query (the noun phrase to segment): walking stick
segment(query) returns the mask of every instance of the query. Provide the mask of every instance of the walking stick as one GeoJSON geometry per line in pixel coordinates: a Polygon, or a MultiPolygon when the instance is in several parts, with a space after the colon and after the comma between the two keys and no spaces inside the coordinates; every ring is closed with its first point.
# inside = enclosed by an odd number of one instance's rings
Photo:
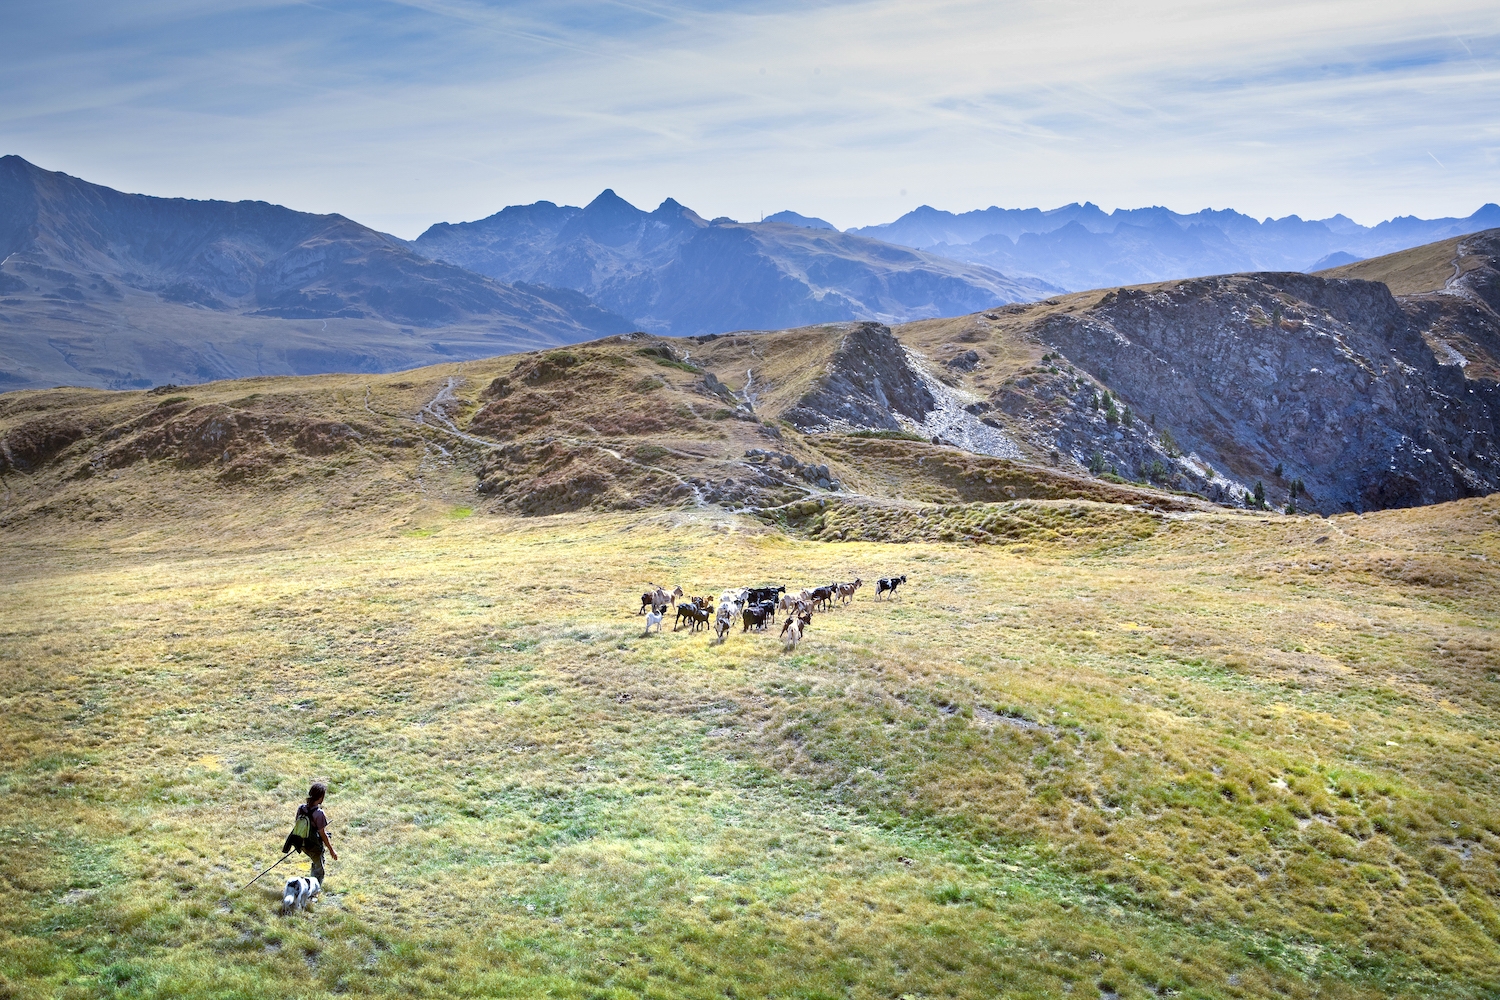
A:
{"type": "Polygon", "coordinates": [[[289,852],[276,862],[263,871],[243,887],[241,891],[247,888],[265,874],[286,860],[293,852],[289,852]]]}

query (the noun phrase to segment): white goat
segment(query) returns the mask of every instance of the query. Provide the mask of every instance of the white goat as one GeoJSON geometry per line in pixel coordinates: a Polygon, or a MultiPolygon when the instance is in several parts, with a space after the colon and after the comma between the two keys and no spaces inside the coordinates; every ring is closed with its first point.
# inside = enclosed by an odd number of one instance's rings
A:
{"type": "Polygon", "coordinates": [[[781,635],[784,645],[784,651],[793,651],[803,637],[805,627],[809,624],[809,619],[796,615],[789,617],[783,627],[781,635]]]}
{"type": "Polygon", "coordinates": [[[649,635],[652,628],[655,627],[660,634],[665,612],[665,606],[658,605],[653,607],[646,615],[646,626],[644,635],[649,635]]]}

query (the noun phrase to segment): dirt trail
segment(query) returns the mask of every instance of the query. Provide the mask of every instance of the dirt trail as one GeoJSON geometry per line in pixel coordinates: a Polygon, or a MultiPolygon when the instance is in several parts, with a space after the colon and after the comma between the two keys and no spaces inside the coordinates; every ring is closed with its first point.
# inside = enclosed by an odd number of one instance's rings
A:
{"type": "Polygon", "coordinates": [[[1460,298],[1473,305],[1487,315],[1500,320],[1500,316],[1488,302],[1462,282],[1464,273],[1462,263],[1464,257],[1468,255],[1470,240],[1463,240],[1456,245],[1454,257],[1452,261],[1453,273],[1445,282],[1442,292],[1460,298]]]}

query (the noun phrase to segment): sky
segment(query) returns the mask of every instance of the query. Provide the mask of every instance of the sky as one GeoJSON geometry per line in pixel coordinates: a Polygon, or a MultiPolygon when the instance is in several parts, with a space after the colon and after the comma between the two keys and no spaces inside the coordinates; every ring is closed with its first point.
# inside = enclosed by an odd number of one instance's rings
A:
{"type": "Polygon", "coordinates": [[[799,2],[599,3],[462,0],[0,0],[0,151],[122,190],[168,196],[266,200],[306,211],[337,212],[408,239],[436,221],[466,221],[533,200],[584,205],[606,187],[647,210],[671,196],[703,215],[750,220],[787,208],[845,228],[889,221],[914,208],[1053,207],[1078,200],[1113,207],[1234,208],[1258,217],[1347,215],[1367,225],[1396,215],[1463,216],[1500,197],[1500,4],[1494,0],[1230,2],[799,2]]]}

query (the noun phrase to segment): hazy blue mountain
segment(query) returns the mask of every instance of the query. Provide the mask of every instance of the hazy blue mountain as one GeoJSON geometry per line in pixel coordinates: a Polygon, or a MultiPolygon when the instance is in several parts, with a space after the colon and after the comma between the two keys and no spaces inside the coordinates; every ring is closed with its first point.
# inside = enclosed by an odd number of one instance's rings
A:
{"type": "Polygon", "coordinates": [[[1191,275],[1234,272],[1239,266],[1239,252],[1218,228],[1199,224],[1182,230],[1169,221],[1159,219],[1148,225],[1121,224],[1113,233],[1095,233],[1076,220],[1047,233],[1021,233],[1014,241],[1002,234],[992,234],[970,244],[952,246],[941,244],[930,248],[930,252],[1017,272],[1048,273],[1050,282],[1064,288],[1075,289],[1156,281],[1161,273],[1172,273],[1186,261],[1194,261],[1191,275]]]}
{"type": "Polygon", "coordinates": [[[1365,228],[1340,214],[1324,220],[1304,220],[1296,216],[1259,220],[1231,210],[1206,210],[1186,215],[1155,207],[1104,212],[1092,203],[1074,203],[1050,210],[989,208],[956,214],[923,206],[890,223],[853,229],[848,232],[928,251],[951,259],[990,266],[1016,277],[1029,276],[1072,290],[1243,271],[1305,271],[1394,252],[1424,244],[1500,226],[1500,206],[1487,204],[1467,218],[1419,219],[1408,215],[1365,228]]]}
{"type": "Polygon", "coordinates": [[[802,216],[798,213],[791,211],[782,211],[766,217],[760,221],[768,223],[783,223],[813,229],[836,230],[835,226],[820,218],[802,216]]]}
{"type": "Polygon", "coordinates": [[[725,218],[708,221],[669,198],[652,212],[641,211],[607,189],[585,208],[540,203],[510,207],[477,222],[433,225],[412,244],[421,254],[506,281],[534,282],[573,289],[652,332],[685,335],[746,329],[769,329],[859,319],[893,322],[962,314],[1009,302],[1035,299],[1058,289],[1040,281],[1012,279],[995,270],[839,231],[783,222],[739,223],[725,218]]]}
{"type": "Polygon", "coordinates": [[[194,201],[126,194],[36,167],[18,156],[5,156],[0,168],[0,389],[62,384],[129,388],[263,374],[296,374],[335,370],[388,371],[441,361],[588,339],[632,327],[572,290],[506,284],[414,253],[405,243],[336,215],[312,215],[261,202],[194,201]]]}
{"type": "Polygon", "coordinates": [[[1356,256],[1344,251],[1337,251],[1321,258],[1305,269],[1306,272],[1310,273],[1358,262],[1367,258],[1356,256]]]}

